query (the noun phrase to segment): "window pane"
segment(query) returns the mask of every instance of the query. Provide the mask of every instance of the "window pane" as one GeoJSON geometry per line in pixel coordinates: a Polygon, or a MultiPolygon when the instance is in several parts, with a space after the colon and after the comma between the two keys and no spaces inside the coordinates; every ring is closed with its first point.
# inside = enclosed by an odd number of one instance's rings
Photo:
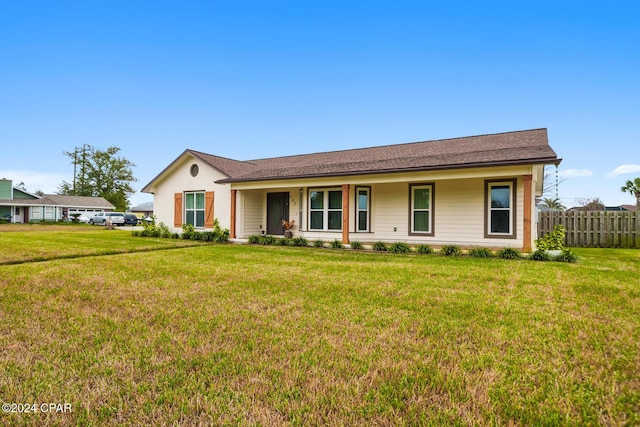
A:
{"type": "Polygon", "coordinates": [[[323,209],[323,205],[324,193],[323,191],[313,191],[310,193],[311,199],[311,209],[323,209]]]}
{"type": "Polygon", "coordinates": [[[319,211],[315,211],[310,213],[310,228],[315,230],[319,229],[323,229],[323,212],[319,211]]]}
{"type": "Polygon", "coordinates": [[[414,209],[429,209],[430,195],[430,188],[415,188],[414,191],[414,209]]]}
{"type": "Polygon", "coordinates": [[[358,191],[358,209],[363,210],[367,210],[368,208],[368,192],[366,191],[358,191]]]}
{"type": "Polygon", "coordinates": [[[192,193],[187,193],[185,196],[185,208],[188,209],[193,209],[194,207],[194,194],[192,193]]]}
{"type": "Polygon", "coordinates": [[[341,230],[342,228],[342,212],[340,211],[332,211],[328,212],[328,229],[331,230],[341,230]]]}
{"type": "Polygon", "coordinates": [[[194,220],[194,212],[195,211],[189,210],[187,211],[186,212],[186,219],[185,223],[188,224],[195,225],[194,220]]]}
{"type": "Polygon", "coordinates": [[[342,209],[342,191],[329,191],[329,209],[342,209]]]}
{"type": "Polygon", "coordinates": [[[196,218],[195,227],[204,227],[204,211],[196,211],[196,218]]]}
{"type": "Polygon", "coordinates": [[[509,224],[509,218],[510,212],[507,210],[497,210],[491,212],[491,233],[510,233],[509,224]]]}
{"type": "Polygon", "coordinates": [[[204,209],[204,193],[196,193],[196,209],[204,209]]]}
{"type": "Polygon", "coordinates": [[[367,231],[367,222],[368,216],[366,211],[359,211],[358,214],[358,231],[367,231]]]}
{"type": "Polygon", "coordinates": [[[414,232],[429,232],[429,211],[419,211],[414,213],[414,232]]]}
{"type": "Polygon", "coordinates": [[[510,208],[510,195],[511,191],[509,186],[491,186],[491,208],[510,208]]]}

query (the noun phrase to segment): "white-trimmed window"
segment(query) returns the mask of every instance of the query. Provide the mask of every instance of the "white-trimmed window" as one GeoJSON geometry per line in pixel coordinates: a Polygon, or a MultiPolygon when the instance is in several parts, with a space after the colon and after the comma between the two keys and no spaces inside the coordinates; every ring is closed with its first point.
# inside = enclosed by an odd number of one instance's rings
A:
{"type": "Polygon", "coordinates": [[[31,219],[38,220],[42,219],[42,207],[38,206],[35,206],[30,209],[30,213],[31,219]]]}
{"type": "Polygon", "coordinates": [[[342,231],[342,190],[339,188],[324,188],[322,189],[309,189],[309,230],[318,231],[342,231]]]}
{"type": "Polygon", "coordinates": [[[190,224],[197,228],[204,228],[205,224],[205,192],[187,192],[185,195],[185,224],[190,224]]]}
{"type": "Polygon", "coordinates": [[[506,181],[486,181],[486,202],[487,209],[486,216],[486,237],[504,237],[511,238],[515,237],[514,225],[515,211],[515,180],[510,180],[506,181]]]}
{"type": "Polygon", "coordinates": [[[410,234],[427,235],[433,235],[433,200],[434,184],[412,184],[410,187],[410,234]]]}
{"type": "Polygon", "coordinates": [[[51,206],[45,206],[45,211],[44,209],[45,215],[44,219],[47,220],[51,220],[55,219],[55,207],[51,206]]]}
{"type": "Polygon", "coordinates": [[[356,187],[355,193],[356,195],[356,232],[370,232],[370,187],[356,187]]]}

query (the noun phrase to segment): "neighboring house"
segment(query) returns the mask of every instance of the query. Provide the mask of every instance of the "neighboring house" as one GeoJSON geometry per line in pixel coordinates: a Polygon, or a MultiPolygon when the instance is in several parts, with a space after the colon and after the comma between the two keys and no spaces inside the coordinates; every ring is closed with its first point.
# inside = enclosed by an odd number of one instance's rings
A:
{"type": "Polygon", "coordinates": [[[633,205],[624,204],[626,205],[614,206],[605,206],[605,211],[628,211],[635,212],[637,209],[637,207],[633,205]]]}
{"type": "Polygon", "coordinates": [[[546,128],[531,130],[449,139],[244,161],[234,160],[187,149],[141,190],[154,195],[154,211],[158,219],[178,232],[182,224],[192,224],[198,229],[210,229],[217,217],[222,227],[230,229],[231,238],[243,239],[256,234],[283,235],[282,220],[295,220],[294,235],[310,239],[370,242],[377,241],[459,245],[463,246],[516,247],[529,252],[535,239],[536,197],[542,194],[544,164],[558,164],[560,160],[549,145],[546,128]]]}
{"type": "Polygon", "coordinates": [[[13,187],[11,179],[0,179],[0,218],[7,216],[11,217],[11,222],[20,223],[47,221],[56,221],[69,217],[72,213],[93,214],[93,212],[112,211],[115,207],[102,197],[71,196],[46,194],[39,196],[18,188],[13,187]]]}
{"type": "Polygon", "coordinates": [[[130,209],[130,212],[138,216],[139,217],[151,217],[153,214],[153,202],[145,202],[130,209]]]}

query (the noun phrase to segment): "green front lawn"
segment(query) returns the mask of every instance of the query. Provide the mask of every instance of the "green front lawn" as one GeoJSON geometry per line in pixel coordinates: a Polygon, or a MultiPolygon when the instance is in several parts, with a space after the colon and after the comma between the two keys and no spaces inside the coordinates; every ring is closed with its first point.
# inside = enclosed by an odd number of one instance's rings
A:
{"type": "MultiPolygon", "coordinates": [[[[577,264],[371,253],[327,249],[228,245],[199,245],[175,250],[88,257],[0,266],[0,401],[5,402],[69,402],[71,413],[0,414],[0,424],[147,425],[436,425],[449,424],[472,425],[636,425],[640,423],[640,283],[640,250],[574,249],[580,258],[577,264]]],[[[75,236],[90,239],[97,251],[107,234],[116,233],[132,246],[155,240],[129,237],[124,231],[75,236]]],[[[0,244],[7,248],[6,233],[0,233],[0,244]]]]}

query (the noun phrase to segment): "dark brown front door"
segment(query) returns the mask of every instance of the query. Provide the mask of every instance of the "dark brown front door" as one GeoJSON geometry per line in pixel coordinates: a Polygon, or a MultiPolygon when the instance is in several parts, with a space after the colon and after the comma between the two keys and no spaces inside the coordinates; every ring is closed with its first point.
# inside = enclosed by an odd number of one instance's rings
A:
{"type": "Polygon", "coordinates": [[[289,221],[289,192],[279,192],[277,193],[267,193],[267,234],[272,235],[284,235],[284,228],[282,224],[283,220],[289,221]]]}

